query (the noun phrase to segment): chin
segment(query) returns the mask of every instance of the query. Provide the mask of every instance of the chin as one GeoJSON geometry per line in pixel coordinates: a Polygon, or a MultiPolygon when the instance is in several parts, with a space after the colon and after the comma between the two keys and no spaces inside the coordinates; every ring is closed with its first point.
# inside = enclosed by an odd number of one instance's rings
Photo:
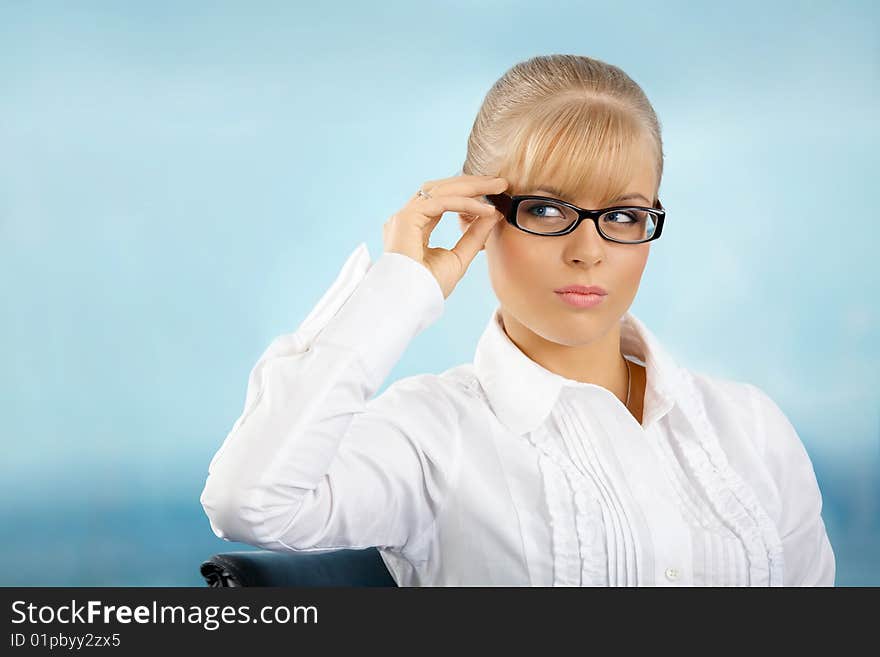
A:
{"type": "Polygon", "coordinates": [[[561,345],[574,347],[589,343],[605,333],[609,327],[602,317],[573,312],[566,312],[565,308],[561,312],[547,313],[541,316],[537,321],[528,323],[523,322],[531,331],[548,341],[561,345]]]}

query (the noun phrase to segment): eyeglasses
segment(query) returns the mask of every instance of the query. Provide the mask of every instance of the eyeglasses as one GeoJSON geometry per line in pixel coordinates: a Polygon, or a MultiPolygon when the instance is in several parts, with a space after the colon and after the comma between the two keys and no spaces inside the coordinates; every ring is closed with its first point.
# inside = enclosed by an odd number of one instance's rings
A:
{"type": "Polygon", "coordinates": [[[604,239],[614,242],[630,244],[649,242],[660,237],[666,212],[658,199],[652,208],[633,206],[617,206],[595,210],[587,210],[561,200],[535,195],[512,196],[503,193],[486,195],[486,199],[504,215],[508,223],[527,233],[546,236],[566,235],[572,232],[586,219],[593,219],[599,233],[604,239]]]}

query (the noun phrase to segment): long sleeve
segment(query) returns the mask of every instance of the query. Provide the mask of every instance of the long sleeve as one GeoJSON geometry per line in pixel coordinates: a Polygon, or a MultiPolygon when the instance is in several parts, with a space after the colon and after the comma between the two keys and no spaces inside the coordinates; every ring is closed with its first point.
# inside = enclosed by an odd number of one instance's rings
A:
{"type": "Polygon", "coordinates": [[[453,475],[460,449],[455,412],[434,374],[411,376],[392,383],[382,395],[373,397],[414,337],[441,317],[446,303],[438,283],[426,267],[405,255],[385,252],[371,265],[366,245],[362,242],[348,258],[334,283],[295,332],[275,338],[251,371],[244,409],[212,460],[200,500],[216,536],[274,550],[312,551],[377,546],[414,552],[421,537],[431,526],[453,475]]]}
{"type": "Polygon", "coordinates": [[[785,414],[767,394],[756,386],[749,384],[757,410],[759,428],[758,435],[763,437],[764,457],[779,491],[782,508],[778,525],[784,553],[784,586],[834,586],[836,567],[835,558],[821,514],[823,502],[811,460],[797,432],[785,414]]]}

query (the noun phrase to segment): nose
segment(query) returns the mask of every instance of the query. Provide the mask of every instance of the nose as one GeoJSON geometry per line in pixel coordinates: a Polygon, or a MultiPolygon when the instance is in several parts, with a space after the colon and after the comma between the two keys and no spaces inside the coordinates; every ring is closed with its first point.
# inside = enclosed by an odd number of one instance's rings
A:
{"type": "Polygon", "coordinates": [[[574,231],[567,235],[566,252],[567,259],[588,262],[595,262],[603,257],[607,242],[600,234],[595,221],[586,218],[574,231]]]}

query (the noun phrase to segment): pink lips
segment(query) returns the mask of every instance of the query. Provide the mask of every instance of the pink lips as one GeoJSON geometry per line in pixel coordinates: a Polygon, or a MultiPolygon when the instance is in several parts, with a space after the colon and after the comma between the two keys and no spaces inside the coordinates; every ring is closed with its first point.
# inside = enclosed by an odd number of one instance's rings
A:
{"type": "Polygon", "coordinates": [[[607,293],[604,289],[598,286],[587,286],[573,285],[560,288],[555,291],[558,296],[569,305],[582,308],[588,308],[596,306],[602,302],[607,293]]]}
{"type": "Polygon", "coordinates": [[[575,285],[571,285],[554,290],[560,293],[572,292],[582,294],[593,294],[606,295],[607,293],[602,287],[594,285],[590,286],[575,285]]]}

